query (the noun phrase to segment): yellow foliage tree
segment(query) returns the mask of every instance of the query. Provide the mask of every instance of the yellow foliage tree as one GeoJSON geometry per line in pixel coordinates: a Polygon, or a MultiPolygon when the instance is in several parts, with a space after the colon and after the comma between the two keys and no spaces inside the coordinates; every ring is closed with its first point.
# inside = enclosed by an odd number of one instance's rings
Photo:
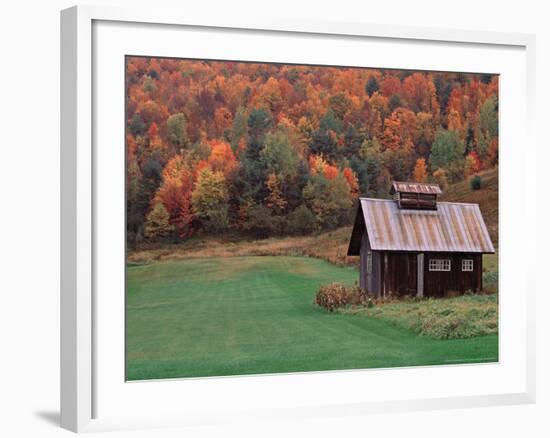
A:
{"type": "Polygon", "coordinates": [[[277,214],[281,214],[286,207],[287,203],[282,194],[278,177],[275,173],[271,173],[268,177],[266,183],[267,188],[269,193],[266,200],[267,207],[277,214]]]}
{"type": "Polygon", "coordinates": [[[427,178],[427,169],[426,162],[424,158],[420,158],[416,160],[416,164],[413,173],[413,177],[415,182],[425,182],[427,178]]]}

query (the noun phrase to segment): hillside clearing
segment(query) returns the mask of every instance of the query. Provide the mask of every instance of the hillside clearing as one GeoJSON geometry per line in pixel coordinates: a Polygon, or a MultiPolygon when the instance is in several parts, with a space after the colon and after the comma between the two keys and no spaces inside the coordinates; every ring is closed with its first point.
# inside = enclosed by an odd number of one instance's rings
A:
{"type": "Polygon", "coordinates": [[[129,252],[127,260],[131,264],[144,264],[153,261],[165,261],[191,259],[209,257],[262,256],[305,256],[318,258],[339,266],[358,266],[358,257],[347,257],[347,252],[351,230],[351,226],[345,226],[335,230],[316,235],[277,237],[255,240],[246,239],[241,236],[228,235],[223,237],[205,236],[196,236],[191,238],[185,243],[129,252]]]}

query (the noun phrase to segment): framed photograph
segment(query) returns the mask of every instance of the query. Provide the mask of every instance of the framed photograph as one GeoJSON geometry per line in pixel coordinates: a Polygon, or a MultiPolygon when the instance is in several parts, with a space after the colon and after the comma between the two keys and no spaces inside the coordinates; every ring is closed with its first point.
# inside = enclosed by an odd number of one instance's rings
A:
{"type": "Polygon", "coordinates": [[[178,14],[79,6],[62,11],[62,156],[61,425],[69,430],[82,431],[202,424],[254,417],[259,420],[375,412],[528,403],[534,401],[534,268],[528,256],[534,249],[535,221],[528,208],[536,202],[533,129],[534,37],[527,35],[256,18],[234,22],[178,14]]]}

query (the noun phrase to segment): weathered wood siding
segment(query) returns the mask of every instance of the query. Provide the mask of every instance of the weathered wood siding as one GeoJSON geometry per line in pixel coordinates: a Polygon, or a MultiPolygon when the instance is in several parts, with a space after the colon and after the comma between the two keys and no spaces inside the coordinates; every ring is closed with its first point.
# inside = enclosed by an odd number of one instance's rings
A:
{"type": "Polygon", "coordinates": [[[482,290],[482,254],[472,254],[426,253],[424,263],[424,295],[438,297],[444,296],[447,291],[455,291],[463,293],[469,290],[473,292],[478,292],[482,290]],[[429,260],[432,259],[451,259],[451,271],[429,271],[429,260]],[[462,271],[462,259],[472,259],[474,263],[473,266],[473,271],[462,271]]]}
{"type": "Polygon", "coordinates": [[[369,248],[368,240],[366,232],[364,232],[362,238],[361,242],[360,257],[360,286],[362,289],[369,290],[369,276],[367,272],[367,260],[368,256],[369,248]]]}
{"type": "Polygon", "coordinates": [[[463,293],[467,291],[478,292],[482,290],[482,254],[432,253],[382,252],[372,252],[378,256],[378,266],[380,270],[379,278],[381,278],[380,295],[389,296],[416,295],[430,297],[440,297],[451,291],[463,293]],[[451,271],[429,271],[429,259],[451,259],[451,271]],[[462,271],[462,259],[473,259],[473,271],[462,271]],[[418,294],[418,286],[422,286],[422,292],[418,294]],[[423,266],[418,266],[421,259],[423,266]],[[423,257],[418,256],[423,253],[423,257]]]}
{"type": "Polygon", "coordinates": [[[425,261],[424,253],[418,253],[417,256],[417,289],[416,296],[419,297],[423,297],[424,295],[424,259],[425,261]]]}
{"type": "Polygon", "coordinates": [[[384,252],[382,256],[382,295],[387,296],[391,295],[395,296],[400,295],[416,295],[417,291],[417,253],[395,252],[384,252]]]}
{"type": "Polygon", "coordinates": [[[376,296],[380,296],[380,253],[375,251],[371,251],[370,248],[368,236],[364,231],[361,242],[360,263],[360,288],[367,290],[368,293],[376,296]],[[368,259],[369,251],[371,258],[371,271],[368,270],[368,259]]]}
{"type": "Polygon", "coordinates": [[[370,288],[369,292],[374,295],[379,297],[381,294],[381,253],[377,251],[373,251],[372,254],[373,259],[372,260],[372,272],[371,279],[370,288]]]}

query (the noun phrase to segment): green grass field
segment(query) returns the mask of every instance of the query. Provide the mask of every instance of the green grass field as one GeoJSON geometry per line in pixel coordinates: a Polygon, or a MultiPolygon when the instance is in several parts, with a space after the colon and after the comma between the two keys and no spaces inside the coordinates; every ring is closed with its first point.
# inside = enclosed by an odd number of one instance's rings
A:
{"type": "Polygon", "coordinates": [[[326,312],[312,303],[320,283],[340,281],[351,285],[358,279],[358,271],[352,267],[339,267],[315,258],[276,256],[253,256],[249,257],[218,257],[158,262],[127,268],[127,380],[349,369],[497,361],[498,357],[498,334],[467,339],[441,340],[418,336],[381,319],[326,312]]]}

